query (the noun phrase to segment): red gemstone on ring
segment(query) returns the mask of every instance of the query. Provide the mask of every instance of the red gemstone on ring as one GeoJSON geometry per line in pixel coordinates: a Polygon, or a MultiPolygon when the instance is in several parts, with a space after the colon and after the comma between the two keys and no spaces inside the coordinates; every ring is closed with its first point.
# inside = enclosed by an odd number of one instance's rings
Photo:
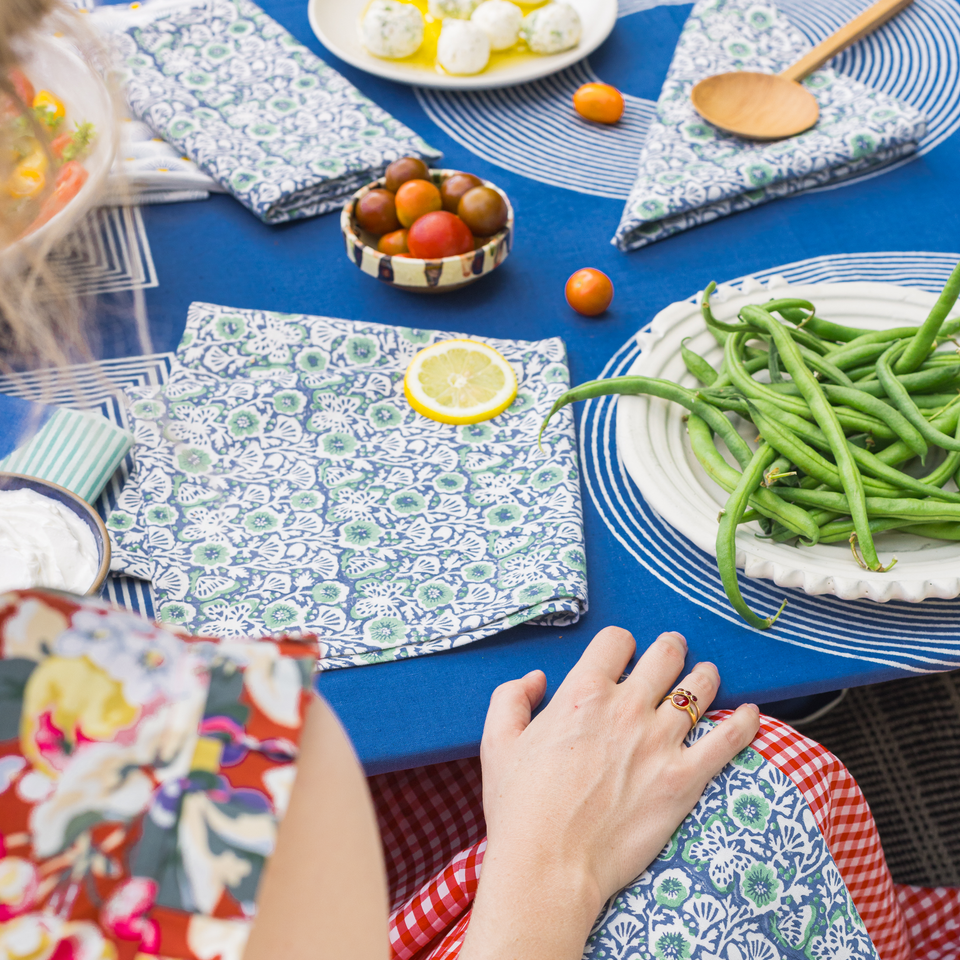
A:
{"type": "Polygon", "coordinates": [[[674,694],[672,698],[674,704],[678,707],[683,708],[687,707],[690,702],[687,696],[680,694],[674,694]]]}

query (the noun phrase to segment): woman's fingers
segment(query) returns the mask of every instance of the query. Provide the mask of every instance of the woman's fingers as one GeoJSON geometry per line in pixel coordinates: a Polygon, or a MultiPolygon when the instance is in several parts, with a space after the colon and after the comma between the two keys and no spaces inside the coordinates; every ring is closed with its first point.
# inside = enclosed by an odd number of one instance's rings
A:
{"type": "Polygon", "coordinates": [[[594,672],[603,674],[608,677],[615,683],[623,673],[636,649],[636,644],[631,632],[618,627],[610,626],[601,630],[592,640],[568,676],[574,680],[586,673],[594,672]]]}
{"type": "Polygon", "coordinates": [[[686,736],[694,722],[694,715],[698,718],[706,712],[713,700],[719,687],[720,679],[715,665],[709,662],[697,663],[692,671],[671,687],[671,690],[684,690],[687,694],[681,694],[679,699],[686,697],[689,701],[685,706],[668,701],[658,706],[657,713],[659,722],[669,729],[674,730],[680,739],[686,736]]]}
{"type": "Polygon", "coordinates": [[[753,704],[744,704],[707,734],[702,737],[685,752],[685,760],[696,768],[704,785],[721,771],[737,754],[751,743],[759,730],[759,709],[753,704]]]}
{"type": "Polygon", "coordinates": [[[655,708],[665,694],[670,691],[682,670],[687,651],[686,639],[678,632],[668,632],[660,635],[647,649],[639,659],[623,687],[640,694],[649,705],[655,708]]]}
{"type": "Polygon", "coordinates": [[[541,701],[546,691],[546,676],[541,670],[534,670],[523,677],[500,685],[493,692],[485,721],[481,749],[482,755],[485,748],[515,739],[524,731],[531,721],[532,712],[541,701]]]}

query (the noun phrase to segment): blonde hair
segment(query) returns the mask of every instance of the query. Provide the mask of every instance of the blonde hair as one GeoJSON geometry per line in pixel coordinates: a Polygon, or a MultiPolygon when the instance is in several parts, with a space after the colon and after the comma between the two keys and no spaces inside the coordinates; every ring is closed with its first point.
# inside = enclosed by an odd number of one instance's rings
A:
{"type": "MultiPolygon", "coordinates": [[[[82,210],[71,214],[69,202],[50,229],[44,230],[42,239],[25,236],[23,223],[0,221],[0,374],[11,374],[28,369],[59,368],[95,359],[96,328],[91,321],[105,307],[77,289],[75,276],[56,255],[58,248],[77,227],[82,210]]],[[[38,139],[53,167],[49,136],[35,118],[31,105],[23,102],[10,78],[11,71],[19,66],[39,36],[54,33],[68,38],[78,55],[106,81],[114,103],[115,121],[119,124],[122,107],[117,84],[110,82],[109,58],[101,41],[88,27],[83,16],[59,0],[0,0],[0,99],[12,102],[38,139]]],[[[136,290],[130,304],[111,303],[110,311],[119,311],[133,321],[139,333],[142,353],[150,353],[142,291],[136,290]]],[[[11,144],[2,142],[5,135],[0,131],[0,176],[9,160],[11,144]]],[[[53,177],[48,177],[40,201],[53,190],[53,177]]],[[[116,196],[116,180],[111,177],[111,198],[116,196]]],[[[98,130],[97,136],[107,136],[111,131],[98,130]]]]}

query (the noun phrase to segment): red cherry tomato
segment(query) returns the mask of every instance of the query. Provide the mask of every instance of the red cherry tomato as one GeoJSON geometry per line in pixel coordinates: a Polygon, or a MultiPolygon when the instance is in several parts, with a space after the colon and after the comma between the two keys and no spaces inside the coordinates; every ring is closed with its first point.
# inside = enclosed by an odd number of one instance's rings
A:
{"type": "Polygon", "coordinates": [[[446,211],[436,211],[425,214],[415,221],[408,231],[407,243],[411,254],[416,257],[424,259],[440,259],[473,251],[474,245],[473,236],[467,226],[459,217],[446,211]]]}
{"type": "Polygon", "coordinates": [[[77,161],[69,161],[62,166],[58,172],[53,191],[47,196],[42,205],[39,215],[26,232],[35,230],[47,222],[64,208],[79,192],[88,178],[88,171],[77,161]]]}
{"type": "Polygon", "coordinates": [[[565,294],[568,304],[577,312],[586,316],[595,316],[601,314],[610,306],[614,293],[612,282],[603,272],[592,268],[585,268],[575,272],[568,280],[565,287],[565,294]]]}
{"type": "Polygon", "coordinates": [[[617,89],[609,84],[597,83],[587,83],[580,87],[573,96],[573,103],[576,111],[587,120],[607,124],[612,124],[618,122],[622,116],[625,106],[623,97],[617,89]]]}
{"type": "MultiPolygon", "coordinates": [[[[35,94],[34,86],[21,70],[14,68],[9,71],[7,77],[22,102],[29,109],[32,105],[35,94]]],[[[4,119],[15,117],[20,113],[21,108],[17,105],[6,95],[0,93],[0,112],[4,119]]]]}

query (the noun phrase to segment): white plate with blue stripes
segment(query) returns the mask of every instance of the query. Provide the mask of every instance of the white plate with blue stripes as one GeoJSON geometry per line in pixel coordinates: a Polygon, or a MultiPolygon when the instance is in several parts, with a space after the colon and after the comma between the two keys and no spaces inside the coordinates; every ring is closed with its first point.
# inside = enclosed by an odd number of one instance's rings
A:
{"type": "MultiPolygon", "coordinates": [[[[737,528],[737,565],[749,577],[770,579],[782,587],[798,588],[810,595],[833,595],[843,599],[902,600],[917,602],[929,597],[950,598],[960,596],[960,544],[894,532],[877,536],[877,547],[886,562],[896,555],[898,563],[890,574],[860,569],[846,543],[798,547],[757,538],[759,525],[751,523],[737,528]]],[[[619,397],[616,430],[617,449],[625,467],[647,504],[663,519],[700,548],[715,556],[718,516],[728,495],[707,476],[693,454],[685,428],[685,409],[656,397],[619,397]]],[[[717,318],[729,322],[734,320],[742,306],[772,297],[792,296],[812,301],[820,317],[859,326],[882,328],[922,323],[938,296],[912,287],[867,281],[790,285],[781,277],[772,277],[767,286],[748,278],[740,289],[722,285],[710,301],[717,318]]],[[[632,375],[662,378],[693,388],[699,384],[686,369],[680,353],[681,342],[689,337],[688,345],[717,368],[722,362],[722,350],[705,327],[697,304],[689,300],[673,304],[656,316],[649,330],[638,335],[642,351],[628,372],[632,375]]],[[[753,441],[756,431],[743,421],[738,423],[746,440],[753,441]]]]}
{"type": "Polygon", "coordinates": [[[370,0],[309,0],[308,14],[311,27],[322,44],[335,55],[353,66],[372,74],[402,83],[423,87],[454,90],[476,90],[500,88],[528,82],[550,75],[577,62],[591,53],[609,36],[616,22],[618,11],[617,0],[564,0],[577,10],[582,23],[582,36],[576,48],[556,54],[539,56],[534,54],[507,58],[492,64],[481,73],[469,76],[457,76],[445,73],[439,67],[431,69],[414,61],[413,57],[402,60],[383,59],[370,54],[359,40],[359,21],[370,0]]]}

